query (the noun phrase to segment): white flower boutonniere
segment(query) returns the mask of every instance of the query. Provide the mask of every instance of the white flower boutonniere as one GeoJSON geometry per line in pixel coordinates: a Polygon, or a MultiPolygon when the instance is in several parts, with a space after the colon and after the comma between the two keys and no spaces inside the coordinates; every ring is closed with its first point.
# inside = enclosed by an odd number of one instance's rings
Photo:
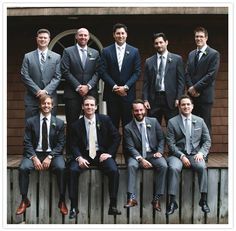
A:
{"type": "Polygon", "coordinates": [[[56,123],[54,122],[52,122],[52,126],[55,127],[56,127],[56,123]]]}
{"type": "Polygon", "coordinates": [[[100,123],[97,123],[97,127],[100,131],[100,123]]]}
{"type": "Polygon", "coordinates": [[[168,62],[169,64],[172,60],[172,58],[168,58],[168,62]]]}
{"type": "Polygon", "coordinates": [[[194,125],[197,121],[196,120],[192,120],[192,122],[194,125]]]}
{"type": "Polygon", "coordinates": [[[151,124],[146,124],[147,129],[148,128],[151,128],[151,124]]]}
{"type": "Polygon", "coordinates": [[[125,52],[127,54],[125,55],[129,55],[130,52],[128,50],[125,52]]]}
{"type": "Polygon", "coordinates": [[[92,52],[88,52],[88,57],[92,57],[92,52]]]}
{"type": "Polygon", "coordinates": [[[208,54],[206,50],[205,52],[204,50],[203,55],[207,55],[208,54]]]}

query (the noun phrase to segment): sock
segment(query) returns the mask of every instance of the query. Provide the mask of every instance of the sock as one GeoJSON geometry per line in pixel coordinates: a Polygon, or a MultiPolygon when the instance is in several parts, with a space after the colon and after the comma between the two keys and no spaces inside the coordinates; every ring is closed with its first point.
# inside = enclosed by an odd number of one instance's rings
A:
{"type": "Polygon", "coordinates": [[[128,200],[131,199],[135,199],[136,197],[135,193],[132,193],[128,192],[127,194],[128,200]]]}
{"type": "Polygon", "coordinates": [[[201,193],[201,201],[207,201],[207,193],[201,193]]]}
{"type": "Polygon", "coordinates": [[[65,200],[65,195],[62,195],[61,193],[60,197],[59,202],[64,202],[65,200]]]}
{"type": "Polygon", "coordinates": [[[25,194],[23,195],[22,193],[22,201],[26,201],[27,197],[27,195],[25,194]]]}
{"type": "Polygon", "coordinates": [[[162,195],[160,194],[156,194],[154,197],[153,201],[157,201],[160,200],[160,199],[162,195]]]}
{"type": "Polygon", "coordinates": [[[110,198],[110,205],[108,206],[112,207],[116,207],[117,205],[117,199],[115,198],[110,198]]]}
{"type": "Polygon", "coordinates": [[[176,196],[174,195],[170,195],[170,202],[175,202],[176,196]]]}

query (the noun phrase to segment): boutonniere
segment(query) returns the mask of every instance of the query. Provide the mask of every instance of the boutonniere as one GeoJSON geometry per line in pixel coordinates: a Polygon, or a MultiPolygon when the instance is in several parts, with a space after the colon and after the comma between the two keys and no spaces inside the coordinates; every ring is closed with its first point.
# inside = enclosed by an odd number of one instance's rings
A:
{"type": "Polygon", "coordinates": [[[172,58],[168,58],[168,62],[169,64],[172,60],[172,58]]]}
{"type": "Polygon", "coordinates": [[[206,50],[205,52],[204,50],[203,55],[207,55],[208,54],[206,50]]]}
{"type": "Polygon", "coordinates": [[[147,129],[148,128],[151,128],[151,124],[146,124],[147,129]]]}
{"type": "Polygon", "coordinates": [[[196,120],[192,120],[192,122],[194,125],[197,121],[196,120]]]}
{"type": "Polygon", "coordinates": [[[54,122],[52,122],[52,126],[55,127],[56,127],[56,123],[54,122]]]}
{"type": "Polygon", "coordinates": [[[100,123],[96,123],[98,124],[96,125],[99,130],[100,130],[100,123]]]}
{"type": "Polygon", "coordinates": [[[88,57],[92,57],[92,52],[88,52],[88,57]]]}
{"type": "Polygon", "coordinates": [[[125,52],[127,54],[125,55],[129,55],[130,52],[128,50],[125,52]]]}

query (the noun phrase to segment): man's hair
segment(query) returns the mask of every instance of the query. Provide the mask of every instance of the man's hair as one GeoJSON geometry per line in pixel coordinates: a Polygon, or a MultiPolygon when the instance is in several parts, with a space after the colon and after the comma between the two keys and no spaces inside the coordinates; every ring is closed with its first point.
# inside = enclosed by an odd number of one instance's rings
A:
{"type": "Polygon", "coordinates": [[[142,99],[137,99],[133,101],[132,106],[135,104],[143,104],[144,108],[145,107],[144,102],[142,99]]]}
{"type": "Polygon", "coordinates": [[[50,31],[46,29],[39,29],[37,32],[37,36],[42,33],[47,33],[49,36],[50,38],[50,31]]]}
{"type": "Polygon", "coordinates": [[[40,105],[46,101],[46,99],[50,98],[53,106],[54,101],[53,103],[53,98],[49,95],[43,95],[39,100],[39,105],[40,105]]]}
{"type": "Polygon", "coordinates": [[[192,98],[188,95],[182,95],[181,97],[180,95],[179,101],[179,105],[180,105],[182,100],[184,99],[188,99],[192,102],[190,103],[193,103],[192,98]]]}
{"type": "Polygon", "coordinates": [[[97,105],[97,101],[95,97],[90,95],[87,95],[83,97],[83,104],[84,106],[84,102],[87,100],[94,100],[95,101],[95,105],[97,105]]]}
{"type": "Polygon", "coordinates": [[[203,32],[207,38],[208,36],[208,31],[203,27],[197,27],[194,31],[194,35],[198,32],[203,32]]]}
{"type": "Polygon", "coordinates": [[[153,36],[153,41],[154,43],[156,39],[160,37],[162,37],[165,42],[167,41],[167,39],[166,35],[162,32],[158,33],[155,33],[153,36]]]}
{"type": "Polygon", "coordinates": [[[113,27],[113,33],[115,33],[117,29],[124,28],[125,32],[128,33],[128,29],[126,25],[121,23],[116,23],[113,27]]]}

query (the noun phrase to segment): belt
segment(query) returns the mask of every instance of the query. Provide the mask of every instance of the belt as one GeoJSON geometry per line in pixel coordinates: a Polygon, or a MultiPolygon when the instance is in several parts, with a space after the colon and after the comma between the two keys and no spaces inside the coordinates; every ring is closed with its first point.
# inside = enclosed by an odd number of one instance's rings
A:
{"type": "Polygon", "coordinates": [[[165,91],[158,91],[157,90],[156,95],[165,95],[165,91]]]}

